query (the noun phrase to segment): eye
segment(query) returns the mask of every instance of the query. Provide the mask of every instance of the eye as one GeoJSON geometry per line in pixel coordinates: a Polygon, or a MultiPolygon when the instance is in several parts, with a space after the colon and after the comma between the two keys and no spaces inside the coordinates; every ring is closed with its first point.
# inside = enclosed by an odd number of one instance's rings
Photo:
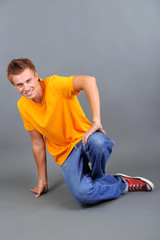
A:
{"type": "Polygon", "coordinates": [[[18,87],[22,87],[24,85],[21,84],[17,84],[18,87]]]}
{"type": "Polygon", "coordinates": [[[28,78],[27,83],[31,82],[31,79],[29,79],[28,78]]]}

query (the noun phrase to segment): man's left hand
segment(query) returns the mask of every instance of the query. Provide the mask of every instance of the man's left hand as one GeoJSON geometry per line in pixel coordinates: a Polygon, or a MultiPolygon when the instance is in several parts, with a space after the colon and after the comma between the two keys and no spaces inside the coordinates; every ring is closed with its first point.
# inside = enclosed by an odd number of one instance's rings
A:
{"type": "Polygon", "coordinates": [[[87,141],[88,137],[98,130],[99,131],[105,134],[106,134],[105,130],[103,128],[101,123],[99,122],[93,122],[92,126],[90,127],[84,135],[82,141],[84,147],[87,143],[87,141]]]}

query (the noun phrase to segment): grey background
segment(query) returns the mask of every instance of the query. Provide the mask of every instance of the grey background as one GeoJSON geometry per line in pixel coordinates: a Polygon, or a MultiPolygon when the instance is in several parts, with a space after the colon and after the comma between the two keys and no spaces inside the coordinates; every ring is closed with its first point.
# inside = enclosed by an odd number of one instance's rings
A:
{"type": "MultiPolygon", "coordinates": [[[[25,1],[21,0],[0,0],[0,77],[1,83],[0,106],[0,206],[0,240],[8,239],[56,239],[111,239],[115,238],[124,239],[159,239],[159,223],[160,217],[159,192],[159,173],[160,165],[159,161],[160,123],[159,97],[160,83],[160,2],[156,0],[120,0],[80,0],[48,0],[44,1],[32,0],[25,1]],[[142,175],[151,179],[155,185],[155,190],[151,193],[142,192],[130,193],[116,200],[103,203],[90,207],[85,208],[78,204],[64,183],[60,167],[54,163],[54,159],[48,154],[48,170],[49,192],[38,199],[34,199],[34,194],[29,192],[30,188],[36,186],[37,182],[36,166],[33,159],[29,134],[25,131],[16,104],[20,96],[6,79],[6,68],[12,58],[28,57],[34,62],[40,77],[44,78],[54,74],[65,76],[74,75],[92,75],[96,77],[101,99],[101,117],[103,126],[109,137],[116,142],[108,166],[108,173],[122,172],[127,174],[142,175]]],[[[87,116],[91,121],[91,115],[88,103],[84,93],[80,93],[79,99],[87,116]]]]}

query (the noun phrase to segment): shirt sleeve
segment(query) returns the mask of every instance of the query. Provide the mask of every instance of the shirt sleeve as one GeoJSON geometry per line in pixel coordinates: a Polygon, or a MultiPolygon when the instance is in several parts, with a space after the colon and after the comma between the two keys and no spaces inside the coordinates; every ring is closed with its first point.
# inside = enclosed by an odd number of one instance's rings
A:
{"type": "Polygon", "coordinates": [[[32,125],[26,118],[21,109],[19,104],[17,102],[17,104],[19,111],[20,114],[22,118],[25,130],[29,130],[28,131],[36,129],[32,126],[32,125]]]}
{"type": "Polygon", "coordinates": [[[56,75],[55,75],[51,78],[50,83],[52,88],[58,93],[66,97],[70,98],[74,96],[75,95],[77,95],[81,92],[79,91],[75,91],[73,87],[73,80],[74,76],[65,77],[56,75]]]}

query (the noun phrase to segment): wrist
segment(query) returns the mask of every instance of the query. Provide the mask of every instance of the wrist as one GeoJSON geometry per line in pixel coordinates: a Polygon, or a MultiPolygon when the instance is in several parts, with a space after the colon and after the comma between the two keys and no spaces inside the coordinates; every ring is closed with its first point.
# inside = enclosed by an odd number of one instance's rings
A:
{"type": "Polygon", "coordinates": [[[101,121],[99,120],[94,120],[93,119],[92,124],[97,125],[101,125],[101,121]]]}
{"type": "Polygon", "coordinates": [[[38,180],[40,182],[47,183],[48,182],[47,178],[43,178],[39,177],[38,180]]]}

